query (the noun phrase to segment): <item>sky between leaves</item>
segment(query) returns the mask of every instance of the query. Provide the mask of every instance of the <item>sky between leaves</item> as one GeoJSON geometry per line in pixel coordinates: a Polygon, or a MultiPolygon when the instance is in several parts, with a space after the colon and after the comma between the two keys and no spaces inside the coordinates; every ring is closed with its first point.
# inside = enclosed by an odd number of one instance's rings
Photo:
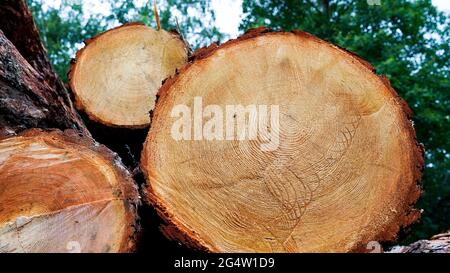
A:
{"type": "MultiPolygon", "coordinates": [[[[233,38],[237,37],[239,34],[239,25],[243,15],[242,8],[242,0],[212,0],[212,5],[216,14],[216,24],[221,32],[233,38]]],[[[73,1],[82,1],[85,6],[88,13],[107,13],[109,7],[107,3],[96,0],[70,0],[73,1]]],[[[450,0],[432,0],[433,4],[443,11],[450,12],[450,0]]],[[[57,7],[61,5],[61,0],[43,0],[46,6],[57,7]]],[[[147,0],[134,0],[138,5],[142,6],[149,2],[147,0]]],[[[381,0],[382,4],[387,0],[381,0]]]]}

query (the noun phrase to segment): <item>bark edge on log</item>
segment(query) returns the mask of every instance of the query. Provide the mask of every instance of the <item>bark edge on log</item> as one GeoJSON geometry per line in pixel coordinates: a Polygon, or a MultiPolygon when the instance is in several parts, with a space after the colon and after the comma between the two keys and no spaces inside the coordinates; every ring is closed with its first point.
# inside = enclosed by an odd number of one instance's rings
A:
{"type": "MultiPolygon", "coordinates": [[[[72,95],[73,94],[75,101],[75,105],[78,110],[83,112],[94,122],[110,127],[114,128],[131,129],[144,129],[149,127],[151,123],[147,124],[137,125],[119,125],[103,120],[94,113],[88,109],[83,105],[81,97],[75,91],[75,87],[73,81],[77,65],[78,60],[80,60],[88,46],[90,45],[100,38],[105,36],[117,30],[133,26],[147,26],[143,23],[137,22],[131,22],[109,29],[106,31],[98,34],[93,37],[88,39],[84,41],[84,47],[77,51],[76,56],[71,61],[70,68],[68,74],[69,84],[72,95]]],[[[189,57],[190,47],[179,32],[176,30],[169,30],[168,33],[182,42],[185,48],[188,59],[189,57]]],[[[151,109],[148,113],[150,117],[154,109],[151,109]]],[[[158,99],[156,97],[155,101],[158,99]]]]}
{"type": "MultiPolygon", "coordinates": [[[[83,122],[73,106],[69,93],[65,86],[53,70],[53,68],[47,56],[47,51],[41,41],[38,30],[28,6],[24,0],[6,0],[0,3],[0,14],[1,36],[4,36],[8,42],[2,41],[3,45],[9,47],[10,52],[17,50],[19,54],[11,53],[6,53],[19,59],[23,58],[30,66],[35,72],[36,78],[40,83],[35,85],[45,86],[46,92],[40,95],[46,98],[43,101],[51,99],[57,102],[47,106],[52,112],[59,111],[58,119],[67,118],[65,122],[60,120],[55,122],[54,126],[50,126],[51,128],[66,129],[76,129],[82,132],[86,135],[90,135],[88,131],[85,127],[83,122]],[[8,43],[13,44],[14,50],[8,43]]],[[[23,126],[16,131],[33,128],[33,127],[22,124],[23,126]]],[[[55,113],[50,113],[55,119],[55,113]]],[[[40,94],[30,94],[34,96],[40,94]]],[[[46,123],[52,123],[47,120],[46,123]]]]}
{"type": "MultiPolygon", "coordinates": [[[[152,114],[152,118],[157,115],[160,107],[160,101],[164,101],[171,87],[175,84],[182,73],[190,69],[193,64],[201,61],[217,52],[217,51],[231,46],[242,41],[256,38],[267,35],[296,35],[302,37],[307,37],[317,42],[333,48],[349,56],[354,62],[359,63],[380,79],[395,99],[395,103],[399,106],[403,114],[401,126],[408,132],[410,139],[414,140],[415,147],[411,152],[411,156],[416,164],[411,172],[413,173],[415,183],[411,185],[407,194],[407,202],[404,203],[403,212],[399,217],[393,219],[383,232],[379,233],[374,240],[381,242],[393,241],[397,239],[397,235],[401,229],[403,229],[414,223],[420,218],[421,212],[415,208],[415,204],[422,193],[421,184],[421,180],[424,164],[424,146],[417,141],[416,135],[412,120],[413,116],[413,112],[404,99],[400,97],[391,85],[389,79],[385,76],[376,74],[375,68],[357,54],[323,40],[309,33],[299,30],[294,30],[289,32],[279,31],[274,31],[265,27],[251,29],[241,36],[236,39],[231,40],[221,45],[215,44],[196,50],[191,57],[186,65],[177,71],[175,75],[165,80],[157,95],[157,102],[154,110],[152,114]]],[[[144,148],[141,158],[141,168],[147,181],[144,191],[144,200],[148,203],[156,207],[161,216],[167,224],[162,230],[166,237],[173,240],[178,240],[193,248],[212,252],[217,251],[206,244],[205,244],[201,238],[190,228],[176,219],[170,211],[169,212],[159,197],[154,194],[152,187],[151,174],[155,172],[144,164],[148,160],[144,148]]],[[[366,252],[366,246],[364,245],[359,245],[353,252],[366,252]]],[[[147,146],[148,137],[143,146],[147,146]]]]}
{"type": "Polygon", "coordinates": [[[118,180],[120,183],[114,194],[118,199],[122,199],[126,215],[125,219],[128,224],[125,228],[124,234],[127,235],[122,238],[118,252],[126,253],[135,251],[137,246],[137,241],[141,232],[139,220],[140,219],[137,213],[137,208],[141,203],[141,201],[137,186],[128,170],[122,163],[117,154],[110,150],[105,146],[99,143],[87,136],[82,135],[79,131],[69,129],[64,131],[53,129],[44,130],[42,129],[30,129],[17,134],[0,137],[0,141],[6,140],[10,138],[19,137],[34,137],[40,135],[44,135],[49,138],[71,146],[78,147],[82,146],[96,153],[113,167],[118,180]]]}

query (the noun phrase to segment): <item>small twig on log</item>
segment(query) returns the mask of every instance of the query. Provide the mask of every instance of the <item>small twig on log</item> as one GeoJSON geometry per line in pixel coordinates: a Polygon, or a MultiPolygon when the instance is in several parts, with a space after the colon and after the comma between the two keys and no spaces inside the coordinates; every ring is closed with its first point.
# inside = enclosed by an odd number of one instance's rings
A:
{"type": "Polygon", "coordinates": [[[153,4],[153,8],[156,22],[157,24],[157,28],[159,32],[161,29],[161,27],[159,15],[157,7],[156,0],[154,0],[153,4]]]}

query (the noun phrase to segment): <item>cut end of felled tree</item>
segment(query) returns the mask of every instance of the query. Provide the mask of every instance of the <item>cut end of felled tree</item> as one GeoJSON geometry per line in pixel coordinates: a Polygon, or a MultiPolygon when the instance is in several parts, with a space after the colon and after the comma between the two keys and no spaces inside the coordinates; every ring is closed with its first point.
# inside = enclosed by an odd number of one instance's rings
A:
{"type": "Polygon", "coordinates": [[[86,47],[79,51],[70,73],[70,83],[72,90],[75,95],[77,107],[85,111],[91,119],[109,126],[133,128],[141,128],[150,125],[150,112],[154,107],[156,99],[156,94],[164,79],[174,74],[176,70],[187,62],[188,54],[187,46],[178,34],[165,31],[156,31],[144,25],[132,23],[110,30],[88,41],[86,47]]]}
{"type": "Polygon", "coordinates": [[[70,131],[61,132],[57,131],[47,132],[36,130],[31,130],[19,135],[0,140],[0,252],[129,252],[135,248],[135,236],[137,231],[135,206],[139,201],[137,191],[129,174],[112,152],[86,138],[82,138],[70,131]]]}
{"type": "Polygon", "coordinates": [[[414,222],[421,214],[412,207],[420,194],[419,182],[423,163],[423,148],[417,143],[408,107],[392,88],[388,80],[375,74],[373,67],[356,55],[303,32],[270,32],[264,28],[249,31],[242,37],[219,46],[214,45],[196,52],[196,59],[163,85],[143,152],[141,164],[148,181],[147,190],[148,200],[157,207],[161,215],[169,224],[167,236],[185,241],[214,252],[340,252],[363,251],[369,242],[394,240],[399,229],[414,222]]]}

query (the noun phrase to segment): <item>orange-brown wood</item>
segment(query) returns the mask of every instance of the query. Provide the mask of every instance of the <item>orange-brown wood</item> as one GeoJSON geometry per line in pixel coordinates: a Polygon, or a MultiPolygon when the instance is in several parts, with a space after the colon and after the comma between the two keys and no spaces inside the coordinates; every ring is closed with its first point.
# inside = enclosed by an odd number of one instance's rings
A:
{"type": "Polygon", "coordinates": [[[85,137],[81,137],[71,131],[52,131],[30,130],[20,135],[6,138],[0,140],[0,252],[128,252],[134,249],[137,229],[136,216],[136,206],[139,202],[137,190],[131,177],[116,155],[103,146],[85,137]]]}
{"type": "MultiPolygon", "coordinates": [[[[148,201],[156,206],[162,216],[170,225],[164,229],[169,237],[214,252],[346,252],[363,250],[370,241],[394,240],[399,229],[416,221],[420,213],[412,207],[420,194],[419,182],[423,165],[423,147],[417,143],[410,117],[411,111],[390,85],[388,79],[376,75],[372,66],[354,54],[301,31],[287,32],[273,32],[260,28],[249,32],[242,37],[219,46],[214,45],[196,52],[194,61],[180,70],[176,76],[166,81],[160,90],[151,128],[142,153],[141,166],[148,180],[146,189],[148,201]],[[273,151],[261,151],[262,137],[253,140],[174,140],[171,127],[178,118],[171,117],[172,110],[179,104],[193,108],[195,96],[203,99],[203,107],[214,104],[224,110],[227,105],[278,105],[280,110],[279,146],[273,151]]],[[[202,121],[206,123],[212,117],[204,116],[202,121]]]]}
{"type": "Polygon", "coordinates": [[[147,127],[150,123],[150,113],[153,109],[156,99],[156,94],[164,79],[174,74],[176,70],[187,62],[188,54],[187,46],[178,34],[162,30],[158,31],[137,23],[131,23],[105,32],[88,41],[85,47],[78,52],[76,59],[71,68],[70,77],[70,85],[76,99],[76,104],[78,108],[85,111],[91,119],[106,125],[115,127],[138,128],[147,127]]]}

